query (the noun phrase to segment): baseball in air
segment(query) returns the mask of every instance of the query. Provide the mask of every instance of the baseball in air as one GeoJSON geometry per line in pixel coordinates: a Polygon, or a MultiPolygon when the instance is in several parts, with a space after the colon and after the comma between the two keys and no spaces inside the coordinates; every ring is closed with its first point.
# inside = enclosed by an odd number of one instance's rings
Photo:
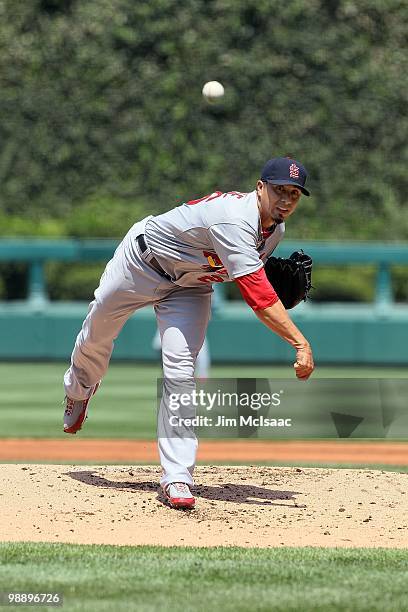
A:
{"type": "Polygon", "coordinates": [[[207,102],[214,102],[219,101],[223,97],[224,93],[224,87],[220,82],[216,81],[209,81],[203,86],[202,93],[207,102]]]}

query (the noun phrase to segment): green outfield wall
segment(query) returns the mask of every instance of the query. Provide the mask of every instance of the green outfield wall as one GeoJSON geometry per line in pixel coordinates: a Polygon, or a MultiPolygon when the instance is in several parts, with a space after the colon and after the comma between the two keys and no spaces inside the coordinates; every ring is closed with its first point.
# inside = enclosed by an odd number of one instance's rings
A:
{"type": "MultiPolygon", "coordinates": [[[[316,361],[321,363],[408,364],[408,313],[405,307],[379,310],[375,308],[340,305],[314,306],[301,305],[292,317],[312,343],[316,361]]],[[[13,359],[22,360],[31,359],[67,359],[87,311],[87,304],[54,304],[44,308],[31,308],[23,303],[12,307],[0,306],[0,360],[13,359]]],[[[213,315],[208,334],[213,360],[219,362],[285,362],[293,357],[292,349],[278,337],[266,329],[246,305],[237,305],[226,306],[213,315]]],[[[157,354],[152,347],[152,340],[156,329],[153,311],[146,309],[137,313],[127,322],[115,344],[113,359],[130,360],[157,360],[157,354]]]]}
{"type": "MultiPolygon", "coordinates": [[[[344,363],[408,365],[408,305],[394,303],[391,287],[390,265],[408,265],[408,246],[401,244],[358,243],[343,244],[337,243],[307,242],[300,244],[288,241],[279,248],[279,255],[284,257],[300,246],[311,254],[315,262],[333,265],[352,264],[377,265],[377,281],[374,302],[367,304],[328,303],[324,304],[303,303],[290,313],[295,322],[312,343],[316,360],[319,364],[344,363]]],[[[84,303],[52,302],[48,300],[43,270],[46,261],[99,261],[108,260],[118,242],[112,241],[90,241],[0,240],[0,261],[24,261],[30,264],[29,294],[27,301],[0,303],[0,360],[39,360],[68,359],[78,332],[86,315],[88,305],[84,303]]],[[[243,302],[229,302],[222,300],[213,315],[208,332],[212,358],[216,362],[286,362],[294,357],[292,349],[278,337],[265,328],[250,309],[243,302]]],[[[128,360],[157,360],[157,354],[151,346],[156,328],[153,310],[147,308],[134,314],[127,322],[115,344],[113,359],[128,360]]]]}

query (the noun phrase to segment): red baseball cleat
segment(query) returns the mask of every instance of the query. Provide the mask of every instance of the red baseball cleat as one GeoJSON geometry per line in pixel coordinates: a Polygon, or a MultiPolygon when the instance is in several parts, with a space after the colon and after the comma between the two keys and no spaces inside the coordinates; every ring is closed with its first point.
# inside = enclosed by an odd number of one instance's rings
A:
{"type": "Polygon", "coordinates": [[[192,509],[195,504],[195,499],[191,493],[189,486],[185,483],[181,482],[174,482],[169,484],[163,488],[164,493],[170,504],[173,508],[184,509],[192,509]]]}
{"type": "Polygon", "coordinates": [[[100,382],[95,385],[89,398],[82,400],[75,400],[66,396],[64,402],[65,409],[64,416],[64,432],[70,434],[76,434],[82,427],[83,423],[87,417],[88,407],[91,398],[96,392],[100,384],[100,382]]]}

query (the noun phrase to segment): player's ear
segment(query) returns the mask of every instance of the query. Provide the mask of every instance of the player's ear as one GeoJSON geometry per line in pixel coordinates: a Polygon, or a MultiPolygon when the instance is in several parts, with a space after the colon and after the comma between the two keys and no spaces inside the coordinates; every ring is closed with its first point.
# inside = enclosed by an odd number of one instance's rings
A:
{"type": "Polygon", "coordinates": [[[262,192],[266,187],[266,183],[259,179],[256,184],[256,191],[258,196],[260,196],[262,192]]]}

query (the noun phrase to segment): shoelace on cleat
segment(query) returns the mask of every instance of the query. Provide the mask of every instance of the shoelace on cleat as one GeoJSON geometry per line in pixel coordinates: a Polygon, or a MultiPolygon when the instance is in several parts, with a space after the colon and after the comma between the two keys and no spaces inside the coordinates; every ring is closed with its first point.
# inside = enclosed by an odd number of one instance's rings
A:
{"type": "Polygon", "coordinates": [[[178,492],[186,493],[190,493],[190,490],[187,484],[185,483],[172,483],[175,487],[178,492]]]}
{"type": "Polygon", "coordinates": [[[74,400],[70,398],[66,397],[66,405],[65,414],[66,412],[67,416],[71,416],[72,412],[74,408],[74,400]]]}

